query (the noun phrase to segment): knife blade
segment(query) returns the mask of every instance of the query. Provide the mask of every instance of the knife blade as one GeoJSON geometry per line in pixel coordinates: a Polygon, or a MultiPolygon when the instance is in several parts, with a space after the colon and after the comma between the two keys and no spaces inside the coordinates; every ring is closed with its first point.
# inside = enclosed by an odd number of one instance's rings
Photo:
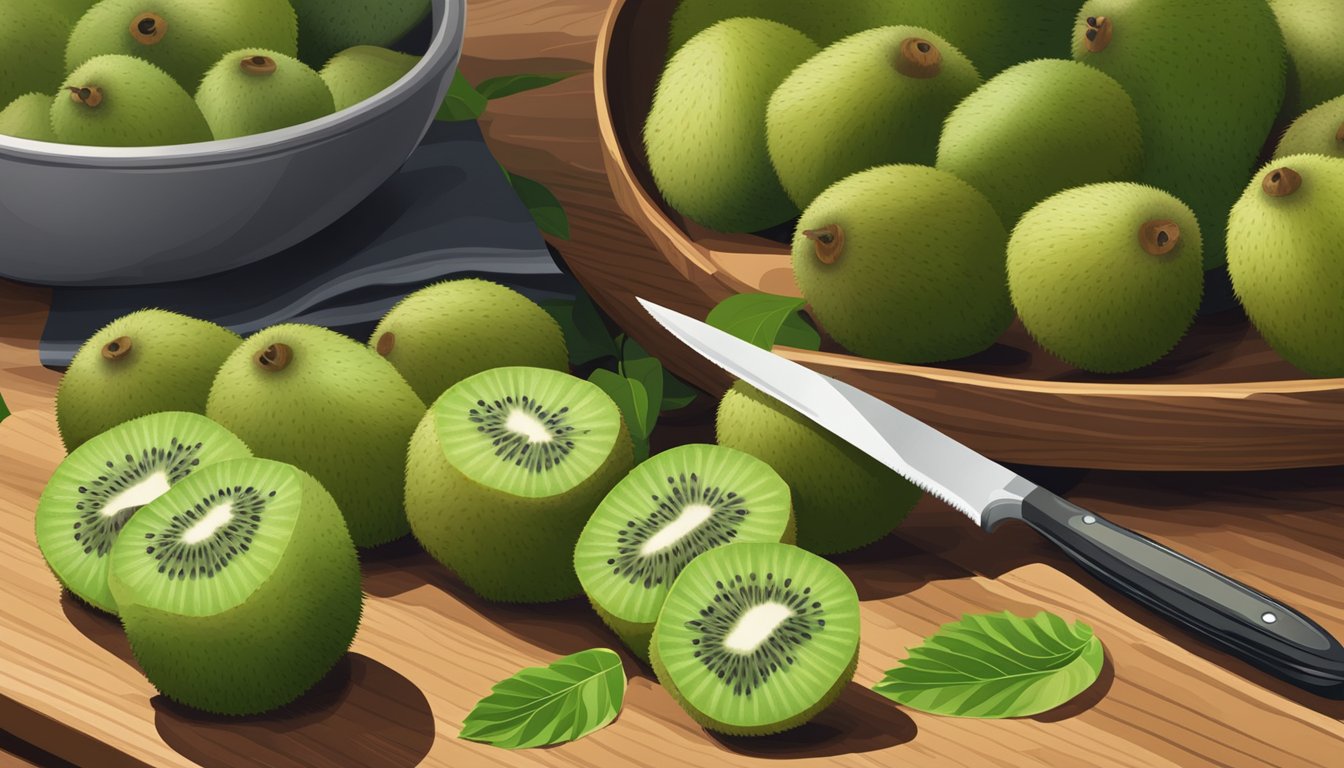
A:
{"type": "Polygon", "coordinates": [[[1102,582],[1266,672],[1322,696],[1344,699],[1344,646],[1316,622],[1287,605],[1156,542],[1063,499],[887,403],[855,387],[802,366],[702,322],[643,299],[637,299],[659,324],[701,356],[774,398],[968,516],[989,533],[1006,520],[1018,520],[1030,525],[1102,582]]]}

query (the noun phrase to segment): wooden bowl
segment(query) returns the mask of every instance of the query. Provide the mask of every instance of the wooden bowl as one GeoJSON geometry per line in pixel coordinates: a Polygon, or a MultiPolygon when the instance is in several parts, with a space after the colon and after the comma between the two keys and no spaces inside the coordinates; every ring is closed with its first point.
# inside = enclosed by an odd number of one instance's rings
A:
{"type": "MultiPolygon", "coordinates": [[[[1033,465],[1132,470],[1240,471],[1344,464],[1344,380],[1308,380],[1269,348],[1239,312],[1233,311],[1201,318],[1187,339],[1164,360],[1137,373],[1101,377],[1074,370],[1040,349],[1017,325],[992,348],[972,358],[934,366],[880,362],[849,355],[831,344],[817,352],[777,347],[780,354],[867,390],[997,460],[1033,465]]],[[[751,291],[797,295],[785,245],[762,237],[715,234],[681,218],[660,199],[647,168],[640,133],[666,53],[667,28],[676,0],[611,0],[604,17],[591,16],[595,50],[586,51],[583,27],[589,20],[577,10],[563,33],[504,42],[505,18],[478,20],[483,25],[498,25],[500,49],[475,62],[468,49],[463,68],[486,76],[519,69],[523,42],[558,68],[592,56],[593,80],[493,104],[485,122],[487,138],[505,166],[546,183],[556,192],[571,219],[572,239],[552,241],[577,277],[612,318],[680,375],[708,390],[719,391],[729,383],[725,375],[663,332],[634,301],[637,295],[699,317],[732,293],[751,291]]]]}

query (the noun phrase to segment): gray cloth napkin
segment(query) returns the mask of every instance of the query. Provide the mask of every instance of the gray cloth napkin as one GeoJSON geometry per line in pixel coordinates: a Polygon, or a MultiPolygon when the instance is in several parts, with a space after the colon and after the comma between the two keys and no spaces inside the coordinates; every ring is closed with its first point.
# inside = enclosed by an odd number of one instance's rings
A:
{"type": "Polygon", "coordinates": [[[435,123],[422,143],[395,176],[340,221],[301,244],[265,260],[218,275],[181,282],[146,286],[54,288],[51,311],[40,345],[41,362],[48,367],[64,368],[85,339],[114,318],[142,308],[161,308],[217,322],[242,334],[290,321],[327,326],[365,341],[379,318],[403,296],[427,284],[450,278],[477,276],[506,284],[538,301],[573,297],[578,288],[549,252],[526,208],[522,205],[487,148],[475,122],[435,123]]]}

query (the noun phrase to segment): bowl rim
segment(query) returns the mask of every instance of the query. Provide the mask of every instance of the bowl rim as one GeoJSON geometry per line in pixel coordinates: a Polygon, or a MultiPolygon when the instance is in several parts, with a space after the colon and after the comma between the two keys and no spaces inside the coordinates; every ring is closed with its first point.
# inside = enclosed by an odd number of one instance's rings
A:
{"type": "Polygon", "coordinates": [[[27,164],[79,168],[152,169],[171,167],[230,164],[290,153],[355,131],[404,102],[429,80],[455,65],[460,55],[465,33],[466,0],[431,0],[433,33],[428,49],[414,67],[392,86],[356,105],[312,121],[252,136],[189,144],[146,147],[97,147],[37,141],[0,135],[0,161],[15,161],[27,164]]]}

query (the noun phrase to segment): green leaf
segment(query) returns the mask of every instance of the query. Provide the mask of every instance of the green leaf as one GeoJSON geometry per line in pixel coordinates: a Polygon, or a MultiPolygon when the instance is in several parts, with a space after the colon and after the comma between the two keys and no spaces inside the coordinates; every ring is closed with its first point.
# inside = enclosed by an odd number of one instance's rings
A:
{"type": "Polygon", "coordinates": [[[540,305],[560,324],[565,339],[571,365],[578,367],[599,359],[616,357],[617,349],[604,323],[591,300],[585,295],[581,295],[574,301],[559,301],[545,302],[540,305]]]}
{"type": "Polygon", "coordinates": [[[649,456],[649,437],[655,424],[648,416],[650,410],[648,393],[641,381],[627,377],[606,369],[597,369],[590,375],[589,380],[598,386],[612,398],[620,409],[635,447],[635,459],[638,463],[649,456]]]}
{"type": "Polygon", "coordinates": [[[816,350],[820,345],[820,338],[798,313],[805,303],[803,299],[766,294],[755,293],[733,295],[717,305],[706,318],[707,323],[765,349],[771,349],[777,342],[816,350]]]}
{"type": "Polygon", "coordinates": [[[700,391],[684,382],[669,371],[664,370],[664,393],[661,408],[662,412],[674,411],[688,406],[698,398],[700,391]]]}
{"type": "Polygon", "coordinates": [[[546,667],[530,667],[495,685],[490,695],[480,700],[464,721],[459,738],[511,749],[539,747],[575,740],[611,723],[621,710],[627,683],[620,657],[610,649],[598,648],[564,657],[546,667]]]}
{"type": "Polygon", "coordinates": [[[10,412],[4,401],[3,396],[0,396],[0,422],[3,422],[10,414],[10,412]]]}
{"type": "Polygon", "coordinates": [[[541,88],[569,78],[578,73],[572,72],[565,73],[533,74],[523,74],[497,77],[488,79],[479,83],[476,89],[481,95],[490,100],[498,99],[526,91],[541,88]]]}
{"type": "Polygon", "coordinates": [[[650,355],[634,340],[627,337],[622,341],[622,360],[618,370],[621,375],[637,380],[644,386],[646,397],[645,421],[650,425],[650,436],[661,412],[664,395],[664,370],[660,361],[650,355]]]}
{"type": "Polygon", "coordinates": [[[1079,621],[1070,626],[1056,615],[1043,611],[1030,620],[1005,612],[996,614],[967,615],[959,622],[949,623],[911,652],[901,666],[889,671],[873,690],[903,705],[934,714],[979,718],[1021,717],[1041,713],[1065,703],[1088,688],[1100,676],[1105,652],[1089,626],[1079,621]]]}
{"type": "Polygon", "coordinates": [[[538,182],[512,173],[507,173],[507,177],[519,198],[528,209],[539,229],[543,232],[562,239],[567,239],[571,236],[568,219],[559,201],[547,188],[538,182]]]}
{"type": "Polygon", "coordinates": [[[442,121],[465,121],[478,119],[483,113],[488,100],[462,76],[461,72],[455,74],[446,97],[437,114],[436,119],[442,121]]]}

